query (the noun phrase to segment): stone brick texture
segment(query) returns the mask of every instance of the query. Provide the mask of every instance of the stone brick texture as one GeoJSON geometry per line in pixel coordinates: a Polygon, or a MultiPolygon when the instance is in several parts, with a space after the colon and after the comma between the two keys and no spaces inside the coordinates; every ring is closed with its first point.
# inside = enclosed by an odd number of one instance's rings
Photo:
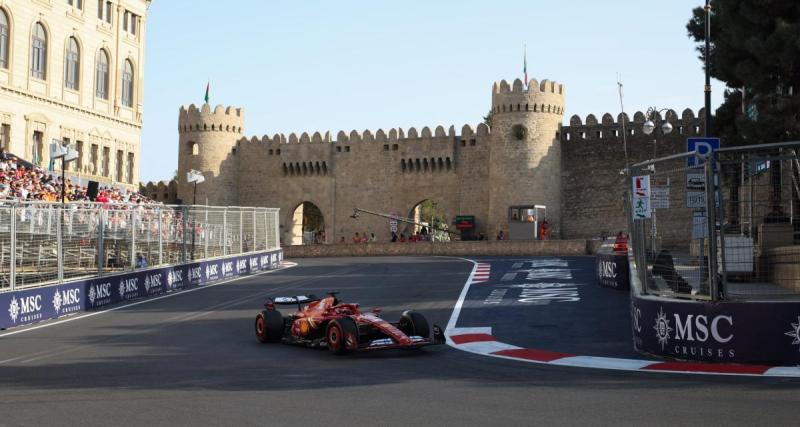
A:
{"type": "Polygon", "coordinates": [[[378,243],[356,244],[304,245],[288,246],[284,248],[284,258],[323,257],[380,256],[575,256],[592,254],[593,245],[585,240],[561,240],[539,241],[532,240],[526,241],[464,241],[444,243],[378,243]]]}
{"type": "MultiPolygon", "coordinates": [[[[493,238],[499,230],[508,231],[508,208],[520,205],[546,205],[553,239],[587,239],[629,228],[623,209],[625,181],[620,172],[625,166],[621,118],[605,114],[600,122],[592,114],[584,121],[576,116],[562,126],[566,87],[548,80],[524,82],[517,80],[512,83],[504,81],[492,85],[492,128],[482,123],[476,126],[397,129],[330,133],[309,133],[243,138],[244,111],[240,108],[218,106],[212,111],[210,105],[181,107],[179,117],[179,170],[176,197],[185,204],[192,201],[192,186],[185,182],[187,170],[195,169],[204,173],[207,181],[197,187],[197,204],[280,207],[280,230],[283,242],[290,242],[294,210],[305,201],[318,206],[324,219],[327,243],[349,242],[354,233],[375,233],[380,243],[390,241],[388,219],[366,215],[351,219],[355,207],[405,217],[421,202],[430,198],[451,222],[456,215],[475,215],[478,231],[493,238]]],[[[671,135],[656,135],[658,157],[686,151],[686,137],[702,134],[702,120],[687,109],[680,116],[670,109],[664,116],[675,127],[671,135]]],[[[632,120],[626,120],[629,163],[652,158],[654,137],[643,135],[644,114],[637,112],[632,120]]],[[[691,230],[691,210],[677,211],[676,215],[665,215],[665,225],[680,227],[679,235],[691,230]]],[[[675,186],[677,203],[686,203],[682,184],[675,186]]],[[[149,187],[157,191],[158,183],[149,187]]]]}

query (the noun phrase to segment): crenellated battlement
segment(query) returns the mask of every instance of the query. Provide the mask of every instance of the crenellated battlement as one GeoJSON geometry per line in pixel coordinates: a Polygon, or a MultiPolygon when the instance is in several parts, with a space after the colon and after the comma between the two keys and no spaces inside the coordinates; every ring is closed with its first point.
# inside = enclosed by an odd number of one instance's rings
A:
{"type": "Polygon", "coordinates": [[[318,132],[311,134],[304,132],[298,136],[295,132],[288,135],[282,134],[276,134],[271,137],[269,135],[246,137],[240,138],[237,143],[264,144],[315,144],[328,143],[332,144],[363,143],[411,142],[419,140],[446,138],[462,138],[482,137],[490,135],[490,129],[486,124],[482,123],[474,127],[468,124],[461,127],[461,133],[457,135],[455,126],[450,126],[447,130],[441,125],[437,126],[432,130],[427,125],[418,131],[416,127],[412,127],[407,130],[400,128],[393,128],[386,132],[381,128],[374,132],[367,130],[362,131],[354,130],[347,132],[342,130],[337,133],[334,139],[329,131],[323,135],[318,132]]]}
{"type": "Polygon", "coordinates": [[[217,105],[212,112],[210,104],[204,104],[198,109],[193,103],[187,107],[181,106],[179,110],[179,133],[198,132],[229,132],[242,134],[244,127],[244,109],[231,106],[225,107],[221,105],[217,105]]]}
{"type": "Polygon", "coordinates": [[[546,79],[539,82],[535,79],[531,79],[527,85],[521,79],[515,79],[511,85],[505,80],[493,83],[492,94],[492,110],[494,114],[514,113],[521,112],[526,113],[563,114],[565,90],[564,85],[546,79]]]}
{"type": "MultiPolygon", "coordinates": [[[[626,114],[619,113],[616,118],[609,113],[605,113],[599,121],[594,114],[588,114],[584,120],[576,114],[571,117],[568,124],[562,127],[562,141],[594,140],[621,137],[623,121],[626,125],[626,130],[630,136],[644,135],[642,131],[642,125],[646,119],[645,113],[637,110],[633,115],[633,120],[626,114]]],[[[669,121],[673,126],[673,132],[678,135],[700,135],[705,114],[705,110],[701,108],[696,115],[692,109],[687,108],[679,115],[675,110],[669,109],[658,115],[658,119],[669,121]]]]}
{"type": "Polygon", "coordinates": [[[493,84],[493,94],[499,95],[504,94],[524,94],[529,95],[537,93],[549,93],[563,95],[565,94],[565,86],[556,82],[545,79],[540,83],[535,79],[531,79],[526,87],[524,82],[520,79],[515,79],[511,85],[504,79],[493,84]]]}

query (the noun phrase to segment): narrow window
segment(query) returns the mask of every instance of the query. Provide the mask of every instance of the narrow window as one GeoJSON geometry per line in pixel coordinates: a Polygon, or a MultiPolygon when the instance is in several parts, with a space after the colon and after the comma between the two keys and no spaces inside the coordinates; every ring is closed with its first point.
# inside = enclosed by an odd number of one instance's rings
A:
{"type": "Polygon", "coordinates": [[[31,71],[31,75],[36,78],[44,80],[46,77],[46,62],[47,36],[44,28],[41,23],[36,23],[32,37],[31,71]]]}
{"type": "Polygon", "coordinates": [[[98,4],[97,15],[98,19],[102,20],[103,19],[104,11],[104,0],[98,0],[98,4]]]}
{"type": "Polygon", "coordinates": [[[130,184],[132,184],[134,180],[134,154],[132,153],[128,153],[127,174],[126,181],[130,184]]]}
{"type": "Polygon", "coordinates": [[[130,13],[130,12],[126,10],[123,15],[123,29],[124,31],[128,31],[128,24],[130,13]]]}
{"type": "Polygon", "coordinates": [[[9,24],[8,17],[4,11],[0,9],[0,68],[9,68],[8,59],[9,37],[9,24]]]}
{"type": "Polygon", "coordinates": [[[75,149],[78,153],[78,157],[73,163],[73,170],[77,172],[83,172],[83,141],[78,140],[76,143],[75,149]]]}
{"type": "Polygon", "coordinates": [[[387,144],[386,143],[383,147],[384,151],[389,151],[389,145],[387,144]]]}
{"type": "Polygon", "coordinates": [[[102,154],[102,159],[101,163],[102,171],[102,176],[109,177],[110,173],[110,147],[103,147],[102,154]]]}
{"type": "Polygon", "coordinates": [[[345,150],[346,152],[350,152],[350,146],[345,146],[345,150]]]}
{"type": "Polygon", "coordinates": [[[394,151],[398,151],[399,147],[399,145],[397,144],[393,144],[392,146],[392,150],[394,151]]]}
{"type": "Polygon", "coordinates": [[[462,147],[466,147],[466,140],[462,139],[460,142],[462,147]]]}
{"type": "Polygon", "coordinates": [[[124,152],[121,150],[117,150],[116,157],[116,181],[119,182],[123,182],[123,172],[124,152]]]}
{"type": "Polygon", "coordinates": [[[69,89],[78,90],[79,84],[79,72],[80,56],[78,43],[74,37],[70,37],[67,50],[65,66],[66,67],[65,74],[65,86],[69,89]]]}
{"type": "Polygon", "coordinates": [[[101,49],[98,54],[96,66],[96,97],[107,100],[109,97],[108,89],[109,85],[109,61],[108,56],[105,50],[101,49]]]}
{"type": "Polygon", "coordinates": [[[130,19],[129,28],[130,26],[130,33],[135,36],[137,33],[138,16],[134,14],[131,14],[130,19]]]}
{"type": "Polygon", "coordinates": [[[112,3],[109,1],[107,1],[106,4],[105,17],[105,21],[110,24],[112,23],[112,3]]]}

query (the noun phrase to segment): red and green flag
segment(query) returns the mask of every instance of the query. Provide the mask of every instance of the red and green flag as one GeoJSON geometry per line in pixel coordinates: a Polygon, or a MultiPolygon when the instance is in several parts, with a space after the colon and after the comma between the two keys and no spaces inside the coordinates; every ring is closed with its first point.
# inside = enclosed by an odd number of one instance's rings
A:
{"type": "Polygon", "coordinates": [[[209,100],[210,84],[210,82],[208,82],[207,85],[204,99],[206,104],[208,104],[209,100]]]}

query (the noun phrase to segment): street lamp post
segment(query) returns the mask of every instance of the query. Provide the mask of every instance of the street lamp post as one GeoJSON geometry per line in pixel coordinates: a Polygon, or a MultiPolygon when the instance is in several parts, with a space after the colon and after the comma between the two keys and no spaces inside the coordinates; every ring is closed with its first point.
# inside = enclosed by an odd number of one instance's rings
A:
{"type": "MultiPolygon", "coordinates": [[[[187,182],[193,184],[193,199],[192,206],[196,205],[196,194],[197,184],[204,182],[205,179],[201,172],[194,170],[190,170],[187,174],[187,182]]],[[[196,259],[195,258],[195,250],[196,228],[196,223],[194,214],[193,213],[191,222],[192,232],[191,255],[192,260],[196,259]]]]}
{"type": "MultiPolygon", "coordinates": [[[[657,156],[657,140],[655,132],[657,128],[661,130],[662,137],[672,132],[673,127],[667,119],[661,120],[661,113],[669,109],[659,109],[656,107],[649,107],[646,113],[645,121],[642,128],[644,133],[648,135],[653,135],[653,161],[657,156]]],[[[657,229],[656,210],[652,208],[651,227],[651,252],[653,257],[656,257],[657,247],[657,229]]],[[[655,162],[650,166],[654,176],[655,174],[655,162]]],[[[651,182],[651,196],[653,185],[651,182]]]]}
{"type": "MultiPolygon", "coordinates": [[[[711,93],[710,70],[710,36],[710,17],[711,9],[710,0],[706,0],[704,9],[705,13],[705,49],[704,53],[705,65],[705,84],[704,88],[705,102],[705,136],[709,138],[712,134],[711,125],[712,127],[711,110],[711,93]]],[[[744,92],[742,98],[744,100],[744,92]]]]}

